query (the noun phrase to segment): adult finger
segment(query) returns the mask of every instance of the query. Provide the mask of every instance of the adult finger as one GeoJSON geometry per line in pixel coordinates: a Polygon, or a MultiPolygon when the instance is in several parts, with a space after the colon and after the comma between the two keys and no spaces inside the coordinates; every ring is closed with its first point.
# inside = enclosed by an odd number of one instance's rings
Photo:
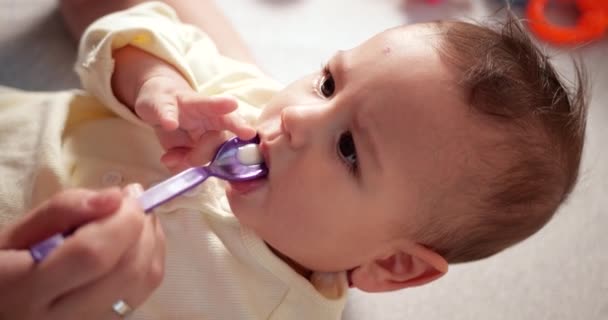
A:
{"type": "Polygon", "coordinates": [[[67,292],[86,283],[96,280],[115,267],[122,256],[137,240],[144,224],[145,215],[137,200],[131,196],[123,199],[122,205],[115,214],[108,217],[88,224],[78,229],[73,235],[69,237],[43,261],[39,263],[35,274],[37,285],[41,288],[47,288],[54,291],[59,295],[67,292]]]}
{"type": "Polygon", "coordinates": [[[115,268],[100,279],[83,287],[74,290],[59,299],[50,310],[60,318],[67,316],[82,318],[89,314],[107,315],[102,319],[111,319],[111,305],[120,299],[128,303],[130,307],[135,308],[143,303],[153,291],[161,282],[164,270],[165,248],[163,233],[155,216],[148,216],[138,242],[127,251],[115,268]]]}
{"type": "MultiPolygon", "coordinates": [[[[34,263],[28,251],[24,250],[0,250],[0,288],[8,288],[12,287],[16,289],[19,287],[24,287],[23,280],[30,273],[34,263]],[[11,283],[19,283],[19,286],[12,286],[11,283]]],[[[10,293],[14,295],[14,292],[10,293]]]]}
{"type": "Polygon", "coordinates": [[[0,249],[24,249],[57,233],[64,232],[96,219],[108,216],[119,208],[122,201],[122,195],[118,187],[99,191],[77,189],[61,192],[31,211],[23,218],[9,226],[0,235],[0,249]]]}
{"type": "Polygon", "coordinates": [[[31,294],[35,285],[31,278],[32,271],[35,267],[34,263],[28,250],[0,250],[0,318],[5,319],[25,319],[25,315],[33,316],[47,310],[54,296],[46,296],[42,295],[37,298],[31,294]]]}

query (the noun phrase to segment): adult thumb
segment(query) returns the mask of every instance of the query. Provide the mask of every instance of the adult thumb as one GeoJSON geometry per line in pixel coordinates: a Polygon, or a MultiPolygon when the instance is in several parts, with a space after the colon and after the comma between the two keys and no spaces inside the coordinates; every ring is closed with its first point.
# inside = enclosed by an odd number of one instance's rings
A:
{"type": "Polygon", "coordinates": [[[80,189],[67,190],[57,194],[29,212],[22,218],[10,225],[0,233],[0,249],[25,249],[55,234],[67,231],[94,220],[105,217],[117,211],[121,204],[123,196],[119,188],[112,188],[99,191],[80,189]]]}

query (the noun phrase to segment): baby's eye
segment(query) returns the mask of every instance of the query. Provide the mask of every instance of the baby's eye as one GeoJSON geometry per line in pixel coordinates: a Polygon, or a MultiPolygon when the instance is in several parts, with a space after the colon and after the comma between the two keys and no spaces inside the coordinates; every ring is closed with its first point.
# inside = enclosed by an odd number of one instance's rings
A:
{"type": "Polygon", "coordinates": [[[357,155],[354,141],[351,133],[348,131],[343,133],[342,133],[338,141],[337,146],[338,154],[339,156],[352,172],[356,172],[358,165],[357,159],[357,155]]]}
{"type": "Polygon", "coordinates": [[[317,90],[323,97],[327,98],[331,97],[334,93],[335,89],[335,85],[333,77],[331,73],[328,69],[329,68],[324,68],[323,73],[323,75],[318,82],[318,86],[317,90]]]}

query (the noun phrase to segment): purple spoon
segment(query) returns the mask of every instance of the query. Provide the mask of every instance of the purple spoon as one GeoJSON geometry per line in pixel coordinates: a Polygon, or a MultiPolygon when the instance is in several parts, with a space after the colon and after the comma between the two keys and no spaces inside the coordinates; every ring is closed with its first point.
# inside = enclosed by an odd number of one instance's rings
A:
{"type": "MultiPolygon", "coordinates": [[[[139,198],[140,203],[145,212],[149,213],[155,208],[192,189],[204,181],[211,176],[230,181],[244,181],[251,180],[265,176],[268,172],[266,165],[262,162],[244,164],[239,158],[239,152],[243,152],[244,148],[252,144],[259,144],[259,137],[244,141],[238,138],[233,138],[223,143],[218,149],[213,159],[209,165],[187,169],[176,175],[146,190],[139,198]]],[[[66,232],[56,234],[30,247],[29,250],[35,262],[40,262],[54,249],[62,243],[71,234],[76,230],[71,230],[66,232]]]]}

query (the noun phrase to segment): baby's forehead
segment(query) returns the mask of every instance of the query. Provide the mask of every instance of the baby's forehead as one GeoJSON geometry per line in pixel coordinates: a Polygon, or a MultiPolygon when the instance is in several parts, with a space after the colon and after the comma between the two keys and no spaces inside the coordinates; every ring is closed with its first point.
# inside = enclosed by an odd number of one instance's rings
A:
{"type": "Polygon", "coordinates": [[[416,24],[392,28],[378,34],[356,47],[350,50],[339,52],[331,59],[341,61],[346,70],[364,70],[370,76],[380,74],[390,77],[414,75],[417,77],[443,73],[446,69],[441,66],[438,48],[440,38],[436,28],[432,28],[430,24],[416,24]]]}
{"type": "Polygon", "coordinates": [[[465,102],[465,91],[458,83],[458,76],[442,61],[434,41],[440,34],[432,24],[418,24],[398,27],[383,32],[357,48],[346,52],[343,64],[347,70],[345,78],[341,72],[337,72],[338,83],[344,80],[346,96],[352,98],[348,104],[360,105],[360,122],[378,132],[378,140],[383,142],[387,154],[395,154],[406,159],[399,159],[395,156],[395,167],[400,163],[412,164],[412,169],[426,167],[429,162],[446,167],[450,166],[448,150],[457,152],[456,146],[467,142],[468,138],[475,135],[471,127],[470,109],[465,102]],[[439,155],[449,160],[445,163],[439,163],[439,155]]]}
{"type": "Polygon", "coordinates": [[[386,30],[379,34],[389,37],[393,37],[397,41],[406,41],[415,38],[431,44],[437,41],[441,38],[442,33],[438,27],[437,28],[438,24],[434,22],[430,22],[424,23],[407,24],[394,27],[386,30]]]}

